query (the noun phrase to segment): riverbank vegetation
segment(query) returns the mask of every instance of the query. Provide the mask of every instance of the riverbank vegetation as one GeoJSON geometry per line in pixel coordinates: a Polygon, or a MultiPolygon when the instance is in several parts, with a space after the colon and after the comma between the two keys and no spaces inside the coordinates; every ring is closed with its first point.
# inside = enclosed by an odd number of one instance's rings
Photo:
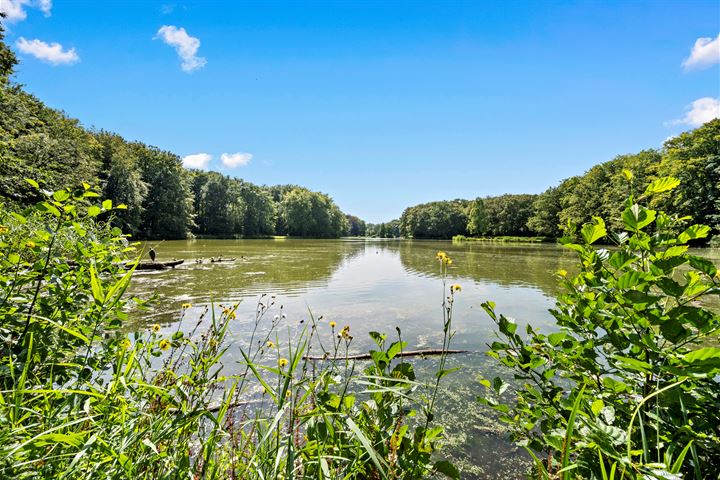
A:
{"type": "Polygon", "coordinates": [[[708,305],[720,296],[720,278],[715,264],[688,252],[689,242],[706,238],[711,227],[687,222],[689,218],[669,214],[648,206],[664,203],[660,197],[681,187],[678,178],[664,177],[653,181],[639,194],[634,193],[635,177],[628,171],[623,172],[632,193],[625,203],[620,218],[608,223],[596,216],[574,235],[562,238],[561,243],[578,254],[579,272],[573,276],[562,270],[556,273],[564,291],[551,311],[560,330],[545,335],[528,325],[522,334],[514,321],[496,312],[496,305],[489,301],[482,305],[499,330],[499,339],[491,344],[489,354],[511,370],[518,381],[511,386],[500,377],[482,381],[489,393],[479,400],[499,412],[519,444],[525,447],[535,461],[535,478],[627,478],[713,478],[720,469],[720,418],[717,408],[720,397],[720,314],[708,305]],[[610,237],[616,246],[611,250],[595,247],[595,242],[610,237]],[[620,231],[608,230],[606,225],[622,224],[620,231]]]}
{"type": "Polygon", "coordinates": [[[142,478],[153,479],[380,478],[413,479],[440,475],[459,479],[458,469],[435,454],[444,437],[434,416],[441,380],[453,371],[444,367],[453,334],[453,302],[461,287],[446,285],[444,278],[451,261],[444,253],[437,258],[443,282],[438,326],[443,332],[436,372],[429,379],[417,378],[412,363],[404,359],[408,344],[398,327],[393,337],[370,331],[375,347],[368,352],[370,361],[358,362],[348,357],[354,339],[348,326],[310,316],[306,321],[276,305],[273,297],[261,295],[248,337],[239,343],[230,343],[227,335],[236,319],[238,305],[177,305],[180,312],[171,331],[154,324],[144,331],[128,332],[124,326],[129,306],[142,307],[144,302],[124,294],[134,272],[123,263],[136,258],[136,250],[118,228],[101,219],[126,208],[108,200],[94,204],[98,196],[87,184],[78,190],[38,191],[46,199],[20,213],[0,210],[0,478],[142,478]],[[230,357],[240,358],[237,375],[226,370],[230,357]]]}

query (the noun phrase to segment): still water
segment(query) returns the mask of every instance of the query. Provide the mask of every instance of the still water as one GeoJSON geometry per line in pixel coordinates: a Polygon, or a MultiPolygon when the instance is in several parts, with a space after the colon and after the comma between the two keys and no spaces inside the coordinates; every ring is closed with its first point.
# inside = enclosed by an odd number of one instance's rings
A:
{"type": "MultiPolygon", "coordinates": [[[[497,303],[497,311],[515,319],[521,326],[528,322],[544,330],[552,329],[553,320],[547,310],[553,306],[557,290],[553,272],[571,267],[574,259],[573,253],[554,245],[535,245],[460,243],[434,241],[286,240],[209,240],[167,241],[155,246],[159,262],[185,258],[185,263],[172,270],[156,272],[138,272],[133,279],[132,293],[144,298],[155,295],[151,310],[136,315],[134,328],[142,327],[144,323],[159,323],[169,332],[173,330],[183,303],[192,303],[187,316],[197,316],[209,302],[230,304],[241,301],[231,335],[232,342],[244,345],[253,322],[257,302],[261,295],[275,296],[276,308],[282,305],[286,324],[292,331],[312,313],[316,317],[323,316],[322,325],[333,319],[340,327],[349,325],[354,338],[353,349],[360,353],[372,345],[367,333],[372,330],[395,336],[395,326],[400,327],[410,349],[440,347],[442,340],[442,285],[436,253],[441,250],[454,258],[447,281],[463,286],[455,301],[454,326],[457,332],[451,348],[468,349],[471,353],[451,357],[449,368],[461,365],[462,370],[445,378],[439,417],[449,433],[446,451],[463,471],[463,478],[519,478],[525,458],[523,452],[504,440],[503,431],[488,410],[478,405],[475,398],[485,390],[477,381],[479,375],[492,379],[499,371],[494,360],[485,355],[486,345],[494,340],[494,325],[479,305],[488,299],[497,303]],[[237,258],[234,262],[196,263],[196,259],[208,260],[212,257],[237,258]]],[[[415,359],[416,369],[422,371],[432,368],[432,359],[415,359]]],[[[229,370],[239,354],[230,349],[229,370]]]]}

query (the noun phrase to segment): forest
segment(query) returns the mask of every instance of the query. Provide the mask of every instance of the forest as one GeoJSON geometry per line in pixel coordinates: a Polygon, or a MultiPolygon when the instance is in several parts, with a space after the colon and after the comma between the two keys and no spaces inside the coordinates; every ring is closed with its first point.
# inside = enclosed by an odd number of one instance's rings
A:
{"type": "Polygon", "coordinates": [[[486,236],[532,236],[561,237],[568,224],[580,225],[597,216],[616,220],[610,226],[616,229],[620,227],[620,214],[624,207],[623,200],[655,177],[674,176],[682,182],[672,196],[664,195],[654,199],[651,207],[692,217],[694,221],[709,225],[715,235],[720,231],[720,119],[715,119],[698,128],[667,140],[661,148],[656,150],[644,150],[635,154],[622,155],[593,167],[583,175],[571,177],[537,195],[525,194],[506,194],[501,196],[477,198],[471,201],[459,199],[426,203],[406,208],[399,221],[400,235],[410,238],[450,238],[457,235],[486,236]],[[634,177],[629,185],[622,171],[631,171],[634,177]]]}

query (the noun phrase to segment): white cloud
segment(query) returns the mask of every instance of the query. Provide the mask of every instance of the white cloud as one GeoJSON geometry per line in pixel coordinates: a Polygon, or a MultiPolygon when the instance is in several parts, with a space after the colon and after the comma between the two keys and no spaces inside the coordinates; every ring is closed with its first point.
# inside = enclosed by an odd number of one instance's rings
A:
{"type": "Polygon", "coordinates": [[[238,152],[236,153],[223,153],[221,156],[221,161],[226,167],[233,168],[246,165],[250,162],[253,157],[253,155],[249,153],[238,152]]]}
{"type": "Polygon", "coordinates": [[[203,169],[207,169],[209,163],[212,158],[212,155],[205,153],[196,153],[198,154],[193,154],[183,157],[182,162],[183,166],[186,168],[203,169]]]}
{"type": "Polygon", "coordinates": [[[0,0],[0,12],[6,13],[6,21],[11,22],[16,22],[24,20],[27,16],[26,8],[36,8],[42,11],[46,16],[50,16],[52,7],[52,0],[0,0]]]}
{"type": "Polygon", "coordinates": [[[697,39],[688,58],[683,61],[682,65],[686,70],[706,68],[720,62],[720,33],[716,38],[704,37],[697,39]]]}
{"type": "Polygon", "coordinates": [[[66,51],[61,44],[55,42],[49,44],[38,39],[28,40],[21,36],[16,43],[17,48],[23,53],[28,54],[54,65],[69,65],[78,62],[80,58],[73,47],[66,51]]]}
{"type": "Polygon", "coordinates": [[[198,38],[189,36],[184,28],[165,25],[160,28],[154,38],[159,38],[167,44],[175,48],[176,52],[182,60],[181,69],[186,72],[191,72],[205,66],[208,61],[204,58],[196,55],[201,43],[198,38]]]}
{"type": "Polygon", "coordinates": [[[707,122],[720,117],[720,98],[704,97],[694,101],[687,108],[687,112],[683,118],[668,123],[671,125],[689,125],[695,127],[700,126],[707,122]]]}

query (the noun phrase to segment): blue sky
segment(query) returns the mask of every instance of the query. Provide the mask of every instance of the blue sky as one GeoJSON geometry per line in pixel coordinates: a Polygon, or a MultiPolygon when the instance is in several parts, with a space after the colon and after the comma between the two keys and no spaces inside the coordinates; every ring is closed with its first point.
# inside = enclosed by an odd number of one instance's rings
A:
{"type": "Polygon", "coordinates": [[[537,193],[616,155],[660,146],[665,139],[720,114],[720,76],[718,65],[720,10],[717,1],[521,2],[338,1],[334,2],[102,1],[0,0],[0,8],[11,13],[6,40],[22,59],[14,79],[51,106],[61,109],[87,126],[101,128],[169,150],[221,172],[261,184],[298,184],[330,194],[343,210],[373,222],[397,218],[405,207],[425,201],[513,193],[537,193]]]}

